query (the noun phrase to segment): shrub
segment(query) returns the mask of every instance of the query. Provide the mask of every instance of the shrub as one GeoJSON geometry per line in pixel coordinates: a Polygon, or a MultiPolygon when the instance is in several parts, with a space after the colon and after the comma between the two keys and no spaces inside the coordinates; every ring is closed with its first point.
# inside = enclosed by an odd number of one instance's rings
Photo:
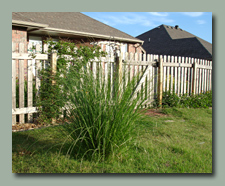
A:
{"type": "MultiPolygon", "coordinates": [[[[199,108],[203,108],[212,107],[212,91],[209,91],[205,93],[202,93],[198,95],[190,95],[190,96],[186,94],[179,97],[173,92],[174,93],[171,93],[168,91],[164,92],[163,93],[162,102],[162,106],[163,108],[170,107],[178,107],[199,108]]],[[[154,107],[159,107],[159,103],[158,100],[155,100],[155,102],[153,104],[154,107]]]]}
{"type": "Polygon", "coordinates": [[[172,93],[168,91],[164,92],[163,91],[162,106],[165,107],[177,107],[179,103],[180,99],[179,98],[176,94],[177,93],[172,92],[172,93]]]}
{"type": "Polygon", "coordinates": [[[141,103],[140,100],[140,96],[134,97],[132,96],[133,90],[133,83],[128,84],[125,90],[121,91],[121,87],[117,81],[116,81],[112,87],[109,82],[103,82],[98,78],[95,79],[92,72],[85,71],[82,77],[84,83],[75,82],[75,72],[70,72],[63,83],[64,87],[67,91],[68,95],[67,97],[68,107],[67,112],[71,113],[66,118],[67,124],[63,126],[66,131],[66,135],[70,136],[73,142],[74,147],[72,149],[76,149],[76,153],[83,155],[86,154],[88,158],[93,155],[104,159],[115,153],[117,153],[124,149],[132,139],[132,133],[134,133],[135,127],[134,123],[140,116],[138,109],[141,103]]]}
{"type": "Polygon", "coordinates": [[[58,117],[62,107],[66,106],[65,105],[66,90],[62,90],[62,80],[68,77],[67,76],[68,64],[75,69],[79,74],[80,69],[85,66],[88,61],[100,56],[102,54],[103,54],[98,46],[89,47],[80,45],[78,48],[75,43],[72,43],[68,41],[64,41],[60,40],[59,42],[54,42],[51,40],[46,41],[49,45],[49,49],[48,53],[52,53],[54,51],[57,55],[57,70],[56,75],[52,75],[52,70],[49,64],[47,69],[40,70],[41,84],[39,94],[39,98],[37,102],[37,106],[38,106],[40,111],[40,115],[39,119],[40,121],[50,123],[52,118],[56,118],[58,117]],[[68,60],[64,55],[70,55],[72,59],[68,60]],[[53,78],[56,82],[53,86],[52,82],[53,78]]]}
{"type": "Polygon", "coordinates": [[[99,57],[104,54],[100,52],[98,47],[92,47],[83,46],[75,49],[73,43],[64,42],[60,41],[59,43],[55,43],[49,48],[56,50],[59,57],[57,61],[57,73],[54,77],[56,81],[56,85],[52,86],[50,81],[51,75],[51,69],[42,72],[42,81],[40,91],[40,96],[39,105],[42,106],[41,114],[45,119],[49,119],[56,117],[60,114],[60,109],[64,106],[66,114],[63,121],[63,131],[68,143],[70,143],[70,147],[67,152],[72,155],[76,155],[79,157],[89,157],[103,159],[110,157],[113,154],[121,152],[126,148],[127,144],[133,140],[132,134],[135,129],[134,122],[141,116],[138,109],[142,103],[140,100],[141,93],[140,92],[136,98],[133,93],[134,83],[138,79],[134,78],[124,90],[116,77],[115,76],[112,85],[109,76],[107,82],[101,78],[101,65],[97,70],[98,74],[94,74],[88,66],[87,62],[95,57],[99,57]],[[70,63],[70,67],[66,68],[68,61],[62,54],[68,54],[73,56],[74,58],[70,63]],[[68,52],[68,47],[71,49],[68,52]]]}
{"type": "MultiPolygon", "coordinates": [[[[170,107],[177,107],[179,104],[180,98],[175,94],[177,93],[172,92],[172,93],[169,91],[165,91],[167,92],[163,92],[162,99],[162,106],[163,108],[170,107]]],[[[155,100],[155,102],[153,104],[154,107],[159,107],[159,103],[158,100],[155,100]]]]}
{"type": "Polygon", "coordinates": [[[189,96],[185,95],[181,97],[180,104],[182,107],[197,108],[203,108],[212,107],[212,91],[208,91],[208,92],[197,95],[193,95],[189,96]]]}

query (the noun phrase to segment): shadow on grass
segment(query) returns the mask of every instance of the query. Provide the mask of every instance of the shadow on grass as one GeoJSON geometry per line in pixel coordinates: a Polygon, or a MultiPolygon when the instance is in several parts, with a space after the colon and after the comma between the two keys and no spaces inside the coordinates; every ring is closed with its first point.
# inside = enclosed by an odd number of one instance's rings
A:
{"type": "Polygon", "coordinates": [[[88,154],[86,149],[84,146],[81,142],[77,142],[76,144],[70,139],[68,137],[63,131],[63,129],[60,125],[56,127],[50,127],[42,129],[35,129],[31,131],[15,132],[13,132],[12,137],[12,153],[13,153],[19,156],[30,155],[30,154],[34,155],[34,154],[39,156],[40,157],[49,156],[49,154],[58,154],[60,158],[60,156],[65,156],[70,158],[79,162],[82,161],[93,161],[93,159],[98,158],[98,153],[94,154],[95,150],[91,150],[88,154]]]}
{"type": "Polygon", "coordinates": [[[23,155],[34,154],[44,155],[48,153],[54,153],[52,154],[60,153],[60,155],[71,155],[71,159],[72,158],[78,157],[75,151],[75,147],[72,146],[73,150],[71,151],[71,144],[73,144],[64,134],[63,136],[62,129],[59,128],[61,127],[47,127],[49,128],[39,129],[35,129],[31,131],[15,132],[12,133],[12,153],[15,153],[19,155],[23,155]]]}

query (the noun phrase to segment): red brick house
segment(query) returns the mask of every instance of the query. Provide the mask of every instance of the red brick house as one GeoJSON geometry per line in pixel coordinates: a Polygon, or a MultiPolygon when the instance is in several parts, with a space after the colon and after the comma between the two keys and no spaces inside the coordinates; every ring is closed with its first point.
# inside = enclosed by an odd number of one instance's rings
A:
{"type": "Polygon", "coordinates": [[[39,43],[43,45],[43,41],[50,37],[54,39],[67,39],[71,40],[75,42],[81,42],[87,44],[91,44],[94,42],[100,46],[101,46],[102,50],[109,52],[112,48],[111,44],[117,44],[121,45],[122,52],[129,52],[146,53],[142,47],[143,41],[98,21],[83,14],[78,12],[12,12],[12,42],[15,46],[15,51],[12,52],[18,52],[18,47],[19,43],[24,43],[25,48],[26,52],[28,50],[28,43],[39,43]]]}

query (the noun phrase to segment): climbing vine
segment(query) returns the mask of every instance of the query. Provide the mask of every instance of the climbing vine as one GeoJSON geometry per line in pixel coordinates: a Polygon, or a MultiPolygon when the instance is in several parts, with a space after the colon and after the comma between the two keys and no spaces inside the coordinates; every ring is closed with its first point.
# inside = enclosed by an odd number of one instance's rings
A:
{"type": "Polygon", "coordinates": [[[105,55],[105,53],[101,51],[99,46],[95,45],[91,46],[86,46],[85,44],[79,43],[79,44],[68,41],[59,40],[57,43],[51,40],[44,41],[48,44],[48,54],[55,53],[57,54],[57,69],[56,74],[52,75],[52,70],[50,64],[47,65],[48,67],[44,69],[44,68],[39,72],[41,83],[39,94],[37,101],[37,105],[40,111],[39,121],[44,122],[50,122],[52,118],[57,118],[61,114],[61,108],[65,106],[66,102],[67,94],[66,88],[63,84],[65,79],[67,76],[68,72],[74,72],[74,81],[80,81],[81,77],[81,69],[86,67],[88,62],[95,59],[105,55]],[[52,84],[52,79],[56,80],[54,84],[52,84]]]}

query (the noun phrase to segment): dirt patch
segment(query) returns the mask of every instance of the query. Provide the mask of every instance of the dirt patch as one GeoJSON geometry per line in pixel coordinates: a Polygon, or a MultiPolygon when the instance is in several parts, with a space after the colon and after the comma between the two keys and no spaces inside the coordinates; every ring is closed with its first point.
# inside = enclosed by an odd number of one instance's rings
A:
{"type": "Polygon", "coordinates": [[[23,123],[25,124],[20,124],[12,125],[12,130],[13,132],[18,131],[30,130],[43,127],[42,125],[38,125],[31,123],[23,123]]]}
{"type": "Polygon", "coordinates": [[[145,110],[145,115],[152,116],[162,117],[166,117],[167,115],[161,112],[160,110],[156,109],[149,109],[145,110]]]}

